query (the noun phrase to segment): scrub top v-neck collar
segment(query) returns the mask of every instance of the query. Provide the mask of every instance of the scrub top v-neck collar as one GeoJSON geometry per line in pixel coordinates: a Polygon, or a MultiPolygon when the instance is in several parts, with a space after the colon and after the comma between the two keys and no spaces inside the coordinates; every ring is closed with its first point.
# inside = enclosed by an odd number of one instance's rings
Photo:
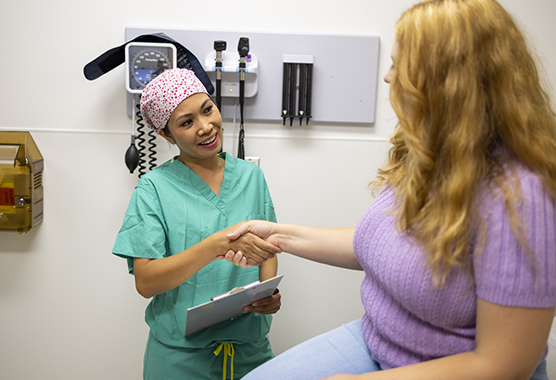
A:
{"type": "Polygon", "coordinates": [[[173,165],[180,165],[186,176],[185,180],[189,181],[199,192],[201,195],[213,204],[225,214],[226,212],[226,201],[230,192],[231,186],[230,182],[233,177],[233,173],[235,165],[234,160],[230,159],[231,157],[226,153],[224,152],[219,154],[219,157],[225,161],[224,171],[222,184],[218,195],[211,190],[207,183],[203,180],[185,164],[175,158],[173,160],[173,165]]]}

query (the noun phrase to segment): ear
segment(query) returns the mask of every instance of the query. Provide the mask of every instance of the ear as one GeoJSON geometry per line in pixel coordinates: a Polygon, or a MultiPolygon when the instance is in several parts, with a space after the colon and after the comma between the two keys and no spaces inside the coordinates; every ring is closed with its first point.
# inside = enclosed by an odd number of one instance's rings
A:
{"type": "Polygon", "coordinates": [[[165,139],[172,144],[175,144],[175,140],[172,137],[172,136],[167,133],[162,129],[158,129],[157,132],[157,133],[165,139]]]}

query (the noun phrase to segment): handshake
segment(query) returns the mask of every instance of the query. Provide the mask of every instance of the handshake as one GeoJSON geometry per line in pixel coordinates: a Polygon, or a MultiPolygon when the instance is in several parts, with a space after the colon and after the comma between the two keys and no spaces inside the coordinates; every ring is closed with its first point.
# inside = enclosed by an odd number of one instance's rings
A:
{"type": "Polygon", "coordinates": [[[241,222],[229,227],[218,234],[224,234],[227,241],[225,254],[216,256],[220,260],[224,259],[243,268],[260,265],[269,259],[274,258],[276,254],[281,252],[278,234],[274,232],[276,224],[275,223],[259,220],[253,220],[246,222],[241,222]]]}

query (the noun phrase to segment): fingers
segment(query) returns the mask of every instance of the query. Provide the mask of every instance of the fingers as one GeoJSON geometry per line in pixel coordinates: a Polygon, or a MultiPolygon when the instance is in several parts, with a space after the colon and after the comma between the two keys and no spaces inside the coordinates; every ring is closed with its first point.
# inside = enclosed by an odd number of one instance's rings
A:
{"type": "Polygon", "coordinates": [[[240,266],[242,268],[247,268],[255,266],[259,266],[261,263],[255,261],[251,259],[244,258],[241,252],[235,253],[232,251],[228,251],[226,255],[222,255],[217,257],[218,261],[224,259],[231,263],[233,263],[236,265],[240,266]]]}
{"type": "Polygon", "coordinates": [[[261,263],[257,263],[257,262],[250,259],[247,259],[247,267],[255,266],[259,266],[260,264],[261,263]]]}
{"type": "Polygon", "coordinates": [[[242,255],[241,250],[236,253],[232,251],[228,251],[224,257],[227,261],[232,263],[243,268],[248,268],[250,267],[259,265],[260,264],[252,260],[248,260],[247,258],[242,255]]]}
{"type": "Polygon", "coordinates": [[[253,312],[263,314],[274,314],[280,309],[281,305],[281,296],[279,292],[273,295],[254,302],[250,305],[243,308],[243,312],[246,313],[253,312]]]}
{"type": "Polygon", "coordinates": [[[233,240],[235,240],[247,233],[250,232],[250,226],[249,222],[245,223],[242,223],[238,225],[236,229],[226,235],[228,239],[233,240]]]}
{"type": "Polygon", "coordinates": [[[236,252],[241,251],[243,256],[249,260],[249,259],[259,264],[263,263],[267,260],[275,257],[275,255],[281,251],[278,247],[266,242],[259,237],[251,233],[247,233],[231,243],[231,248],[229,249],[236,252]]]}
{"type": "Polygon", "coordinates": [[[251,233],[260,237],[265,240],[269,237],[274,234],[274,229],[277,223],[274,223],[262,220],[252,220],[245,222],[241,222],[233,226],[228,229],[229,233],[226,235],[228,239],[233,240],[237,239],[242,236],[248,233],[251,233]]]}
{"type": "Polygon", "coordinates": [[[259,266],[261,263],[245,257],[244,258],[242,254],[239,250],[237,254],[233,251],[228,251],[227,255],[219,256],[218,255],[218,259],[224,259],[231,263],[238,265],[243,268],[248,268],[254,266],[259,266]]]}
{"type": "Polygon", "coordinates": [[[267,259],[275,257],[274,256],[274,255],[282,252],[280,248],[262,239],[255,235],[251,234],[253,236],[254,240],[254,244],[256,244],[259,249],[270,254],[267,258],[267,259]]]}
{"type": "Polygon", "coordinates": [[[247,260],[253,261],[258,265],[264,263],[267,259],[265,254],[261,253],[261,251],[248,246],[244,246],[238,248],[235,254],[234,259],[238,260],[243,257],[247,260]]]}
{"type": "MultiPolygon", "coordinates": [[[[222,255],[218,255],[217,258],[219,260],[227,259],[226,255],[231,255],[232,258],[235,253],[233,250],[229,250],[226,254],[222,255]]],[[[227,260],[230,261],[231,263],[231,260],[227,260]]]]}

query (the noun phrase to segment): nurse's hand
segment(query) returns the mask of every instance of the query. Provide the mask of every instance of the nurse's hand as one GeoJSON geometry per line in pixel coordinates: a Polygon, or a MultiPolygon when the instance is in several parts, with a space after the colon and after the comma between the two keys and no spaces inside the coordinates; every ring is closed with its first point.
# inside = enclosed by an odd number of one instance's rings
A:
{"type": "MultiPolygon", "coordinates": [[[[276,254],[281,252],[280,248],[252,233],[248,232],[230,238],[229,236],[231,232],[235,231],[246,223],[242,222],[230,227],[223,231],[229,240],[227,252],[241,253],[242,257],[235,261],[234,264],[242,266],[248,266],[259,265],[269,259],[274,258],[276,254]]],[[[221,255],[217,258],[221,259],[221,255]]]]}
{"type": "Polygon", "coordinates": [[[281,296],[279,292],[271,296],[264,298],[254,302],[250,305],[243,307],[243,313],[247,313],[251,312],[263,314],[274,314],[280,309],[281,305],[281,296]]]}
{"type": "MultiPolygon", "coordinates": [[[[277,234],[273,231],[278,224],[261,220],[250,220],[250,221],[237,224],[227,229],[228,233],[227,238],[231,240],[240,239],[241,237],[253,234],[259,237],[269,244],[279,249],[277,234]]],[[[244,268],[250,267],[256,265],[261,265],[257,257],[251,256],[250,253],[243,250],[230,250],[223,256],[219,256],[218,259],[226,259],[227,261],[244,268]]]]}

